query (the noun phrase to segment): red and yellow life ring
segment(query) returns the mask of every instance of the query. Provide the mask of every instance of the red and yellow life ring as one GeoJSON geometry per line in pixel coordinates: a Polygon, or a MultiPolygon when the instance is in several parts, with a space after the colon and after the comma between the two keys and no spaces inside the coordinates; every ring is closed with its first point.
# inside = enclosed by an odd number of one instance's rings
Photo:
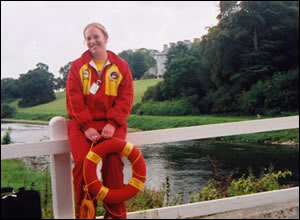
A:
{"type": "Polygon", "coordinates": [[[123,202],[128,200],[137,194],[142,188],[146,180],[146,167],[143,155],[138,147],[130,143],[120,139],[113,138],[102,142],[90,150],[85,159],[84,170],[84,174],[85,182],[88,187],[88,191],[98,200],[108,203],[118,203],[123,202]],[[120,153],[126,157],[127,157],[131,164],[132,170],[132,175],[131,179],[127,185],[118,189],[110,189],[104,186],[98,178],[96,170],[98,164],[102,159],[106,155],[110,153],[120,153]]]}

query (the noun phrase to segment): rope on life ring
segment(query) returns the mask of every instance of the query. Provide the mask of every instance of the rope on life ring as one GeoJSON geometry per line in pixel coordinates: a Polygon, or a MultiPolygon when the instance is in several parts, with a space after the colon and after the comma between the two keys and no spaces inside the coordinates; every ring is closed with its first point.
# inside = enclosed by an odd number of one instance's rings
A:
{"type": "Polygon", "coordinates": [[[120,203],[128,200],[135,196],[142,188],[146,180],[146,167],[145,163],[144,158],[140,150],[137,146],[123,140],[115,138],[110,139],[100,143],[90,150],[85,159],[83,171],[85,183],[88,187],[88,191],[98,200],[107,203],[120,203]],[[130,161],[132,170],[132,176],[128,184],[118,189],[110,189],[103,185],[98,179],[96,171],[97,166],[104,156],[110,153],[119,153],[126,157],[130,161]]]}

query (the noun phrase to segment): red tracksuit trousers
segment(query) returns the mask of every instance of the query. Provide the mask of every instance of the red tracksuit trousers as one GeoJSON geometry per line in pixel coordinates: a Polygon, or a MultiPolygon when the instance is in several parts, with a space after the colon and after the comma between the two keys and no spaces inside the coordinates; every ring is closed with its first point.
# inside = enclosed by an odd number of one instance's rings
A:
{"type": "MultiPolygon", "coordinates": [[[[76,204],[76,217],[78,219],[81,202],[84,197],[83,184],[84,186],[83,169],[83,164],[84,160],[90,149],[91,143],[84,134],[79,128],[75,121],[71,121],[68,125],[68,138],[71,151],[73,157],[74,165],[72,172],[73,172],[73,182],[75,194],[76,204]]],[[[114,189],[119,188],[123,186],[123,169],[124,165],[120,155],[116,153],[112,153],[107,155],[102,161],[102,173],[103,185],[109,188],[114,189]]],[[[122,218],[122,219],[126,218],[126,206],[124,202],[119,204],[103,204],[106,211],[104,218],[110,217],[114,219],[122,218]]],[[[97,204],[97,200],[95,200],[94,205],[96,211],[97,204]]],[[[126,137],[118,137],[124,139],[126,137]]],[[[117,134],[118,132],[114,133],[117,134]]]]}

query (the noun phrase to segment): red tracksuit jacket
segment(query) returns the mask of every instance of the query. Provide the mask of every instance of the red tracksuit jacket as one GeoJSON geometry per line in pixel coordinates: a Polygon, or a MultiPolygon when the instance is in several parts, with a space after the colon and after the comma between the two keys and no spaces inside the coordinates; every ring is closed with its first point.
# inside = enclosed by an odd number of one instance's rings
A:
{"type": "Polygon", "coordinates": [[[133,100],[133,84],[132,75],[127,62],[112,52],[107,50],[108,59],[102,71],[100,79],[95,65],[88,50],[83,55],[72,63],[67,80],[67,89],[66,93],[68,116],[71,120],[75,120],[82,131],[92,127],[100,131],[108,122],[117,128],[114,136],[118,136],[124,139],[127,132],[127,124],[126,120],[131,111],[133,100]],[[97,83],[98,82],[99,88],[94,95],[90,90],[93,83],[97,83]]]}

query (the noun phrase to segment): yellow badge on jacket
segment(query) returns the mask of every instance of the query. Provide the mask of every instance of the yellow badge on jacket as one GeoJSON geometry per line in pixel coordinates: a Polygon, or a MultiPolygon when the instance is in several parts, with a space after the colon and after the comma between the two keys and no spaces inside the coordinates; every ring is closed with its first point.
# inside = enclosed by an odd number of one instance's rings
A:
{"type": "Polygon", "coordinates": [[[118,94],[118,89],[123,77],[117,66],[114,64],[107,69],[106,74],[105,81],[106,79],[105,86],[105,94],[111,96],[117,96],[118,94]]]}

